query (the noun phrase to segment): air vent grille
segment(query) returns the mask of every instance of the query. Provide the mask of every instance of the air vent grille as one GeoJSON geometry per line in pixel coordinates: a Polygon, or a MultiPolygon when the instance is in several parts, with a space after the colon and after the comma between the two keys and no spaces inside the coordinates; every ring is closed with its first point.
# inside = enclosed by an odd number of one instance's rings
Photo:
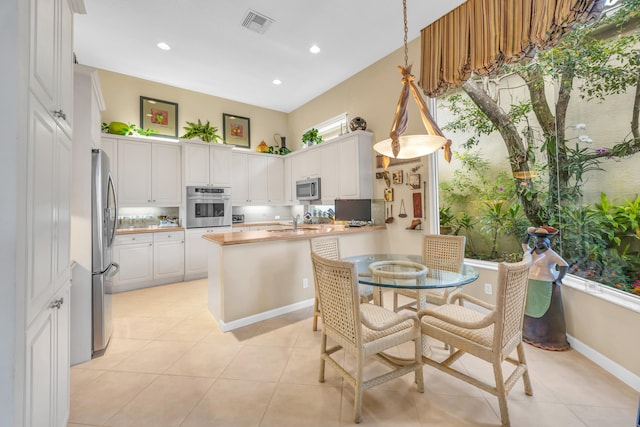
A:
{"type": "Polygon", "coordinates": [[[260,34],[264,34],[274,20],[264,15],[253,10],[248,10],[246,15],[243,21],[242,26],[250,30],[260,34]]]}

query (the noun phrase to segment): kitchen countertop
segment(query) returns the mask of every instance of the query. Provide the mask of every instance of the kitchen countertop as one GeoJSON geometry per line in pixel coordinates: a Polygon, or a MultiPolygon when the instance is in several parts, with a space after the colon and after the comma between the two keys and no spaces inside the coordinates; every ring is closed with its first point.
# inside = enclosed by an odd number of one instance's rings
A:
{"type": "Polygon", "coordinates": [[[181,226],[167,226],[149,225],[151,226],[135,227],[130,227],[120,228],[116,229],[116,235],[121,235],[143,233],[171,232],[179,231],[183,231],[186,229],[181,226]]]}
{"type": "Polygon", "coordinates": [[[342,225],[334,225],[330,224],[314,225],[304,224],[298,226],[298,231],[293,231],[275,230],[249,231],[237,233],[204,234],[203,238],[219,245],[232,245],[250,243],[286,240],[306,239],[315,237],[345,234],[359,233],[386,229],[386,226],[375,226],[349,227],[342,225]]]}

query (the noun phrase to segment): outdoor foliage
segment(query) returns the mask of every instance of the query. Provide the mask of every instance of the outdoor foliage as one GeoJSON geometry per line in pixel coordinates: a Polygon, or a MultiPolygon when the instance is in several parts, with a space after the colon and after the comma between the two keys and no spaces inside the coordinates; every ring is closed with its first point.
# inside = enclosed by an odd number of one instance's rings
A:
{"type": "Polygon", "coordinates": [[[568,33],[554,48],[539,52],[533,60],[505,66],[493,77],[472,78],[463,84],[461,91],[443,97],[441,104],[452,112],[455,119],[442,128],[447,132],[464,132],[470,135],[462,145],[463,151],[455,154],[464,167],[455,171],[453,181],[441,184],[445,206],[451,206],[461,219],[463,212],[478,220],[465,230],[473,235],[473,247],[482,248],[479,239],[488,240],[477,257],[506,260],[519,250],[517,243],[525,234],[527,226],[551,225],[562,230],[554,243],[570,263],[572,272],[623,290],[640,292],[637,280],[640,276],[638,212],[639,199],[612,202],[603,194],[601,202],[593,206],[582,206],[583,187],[587,176],[600,173],[617,160],[634,155],[640,151],[640,34],[638,27],[640,0],[625,0],[617,13],[579,27],[568,33]],[[567,136],[567,114],[571,102],[589,103],[587,108],[602,108],[608,97],[623,93],[634,94],[628,107],[629,131],[623,139],[593,142],[587,137],[571,138],[567,136]],[[478,148],[480,137],[499,134],[509,153],[504,164],[509,173],[494,173],[478,148]],[[518,99],[503,88],[505,81],[519,79],[528,92],[527,100],[518,99]]]}

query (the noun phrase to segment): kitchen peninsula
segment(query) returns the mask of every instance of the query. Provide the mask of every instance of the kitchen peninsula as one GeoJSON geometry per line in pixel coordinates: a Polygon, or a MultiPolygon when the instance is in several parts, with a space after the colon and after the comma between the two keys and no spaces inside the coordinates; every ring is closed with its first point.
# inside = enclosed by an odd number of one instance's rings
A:
{"type": "Polygon", "coordinates": [[[202,237],[210,242],[207,253],[208,261],[208,307],[224,332],[312,305],[315,296],[309,239],[318,237],[339,236],[341,255],[348,256],[366,253],[384,252],[389,246],[385,226],[347,227],[339,225],[324,224],[312,226],[305,226],[298,229],[251,231],[238,233],[206,234],[202,237]]]}

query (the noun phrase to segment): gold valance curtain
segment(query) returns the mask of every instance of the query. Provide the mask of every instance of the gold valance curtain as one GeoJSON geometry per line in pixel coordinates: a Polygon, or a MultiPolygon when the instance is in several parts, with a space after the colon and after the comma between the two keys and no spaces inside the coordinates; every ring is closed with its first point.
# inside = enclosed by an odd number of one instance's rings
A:
{"type": "Polygon", "coordinates": [[[599,14],[604,6],[604,0],[469,0],[421,31],[422,53],[421,76],[420,83],[426,95],[433,97],[437,96],[449,88],[456,87],[468,79],[472,72],[478,75],[488,75],[506,63],[519,60],[525,56],[531,55],[537,50],[551,47],[576,23],[583,22],[599,14]]]}

